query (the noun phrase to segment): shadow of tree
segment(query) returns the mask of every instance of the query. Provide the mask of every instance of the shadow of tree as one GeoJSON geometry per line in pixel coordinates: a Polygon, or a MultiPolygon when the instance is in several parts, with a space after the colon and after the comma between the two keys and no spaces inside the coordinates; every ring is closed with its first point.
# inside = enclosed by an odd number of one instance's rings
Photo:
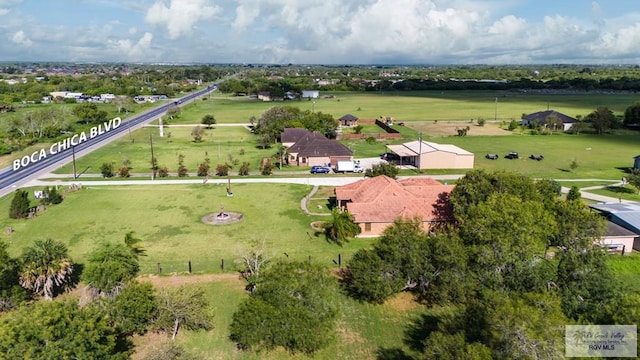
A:
{"type": "Polygon", "coordinates": [[[438,326],[440,319],[434,315],[423,314],[411,321],[408,325],[405,334],[404,343],[411,348],[410,349],[420,353],[424,352],[424,341],[431,333],[439,330],[438,326]]]}
{"type": "Polygon", "coordinates": [[[637,190],[630,188],[619,186],[606,186],[604,189],[611,192],[618,194],[637,194],[637,190]]]}
{"type": "Polygon", "coordinates": [[[376,352],[376,359],[379,360],[414,360],[414,358],[406,354],[403,349],[395,348],[379,348],[376,352]]]}

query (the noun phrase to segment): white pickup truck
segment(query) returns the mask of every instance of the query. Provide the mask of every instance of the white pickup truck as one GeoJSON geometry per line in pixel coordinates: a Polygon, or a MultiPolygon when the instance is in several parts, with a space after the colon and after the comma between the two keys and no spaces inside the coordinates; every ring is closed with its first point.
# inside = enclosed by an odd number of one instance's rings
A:
{"type": "Polygon", "coordinates": [[[363,169],[360,167],[359,163],[351,161],[338,161],[335,168],[335,172],[338,173],[345,173],[349,172],[362,173],[363,169]]]}

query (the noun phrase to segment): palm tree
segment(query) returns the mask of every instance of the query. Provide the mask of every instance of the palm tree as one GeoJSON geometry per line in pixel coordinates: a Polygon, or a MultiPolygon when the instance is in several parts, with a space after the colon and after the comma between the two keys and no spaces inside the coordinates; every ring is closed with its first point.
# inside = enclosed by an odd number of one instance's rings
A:
{"type": "Polygon", "coordinates": [[[145,250],[140,243],[142,242],[142,240],[134,237],[134,231],[131,231],[127,233],[126,232],[124,240],[125,244],[131,251],[134,255],[139,256],[145,256],[145,250]]]}
{"type": "Polygon", "coordinates": [[[34,292],[39,295],[43,295],[45,299],[52,300],[53,296],[61,290],[67,290],[71,283],[71,275],[74,269],[74,265],[68,255],[67,247],[62,243],[48,239],[46,240],[37,240],[32,247],[26,249],[23,255],[22,264],[19,281],[21,286],[34,292]]]}
{"type": "Polygon", "coordinates": [[[333,208],[331,216],[331,219],[323,224],[327,237],[339,245],[341,245],[349,240],[348,239],[357,235],[361,232],[359,225],[353,221],[353,216],[347,211],[341,211],[337,208],[333,208]]]}

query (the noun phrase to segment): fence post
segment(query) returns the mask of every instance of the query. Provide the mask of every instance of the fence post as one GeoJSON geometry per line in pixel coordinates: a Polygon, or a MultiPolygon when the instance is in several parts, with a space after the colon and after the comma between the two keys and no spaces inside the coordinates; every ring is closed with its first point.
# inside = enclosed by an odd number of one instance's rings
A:
{"type": "Polygon", "coordinates": [[[188,272],[191,273],[192,273],[192,264],[190,259],[188,262],[188,272]]]}
{"type": "Polygon", "coordinates": [[[161,264],[159,263],[157,263],[157,270],[158,274],[161,274],[162,270],[161,264]]]}
{"type": "Polygon", "coordinates": [[[338,264],[340,268],[341,266],[341,255],[339,252],[338,257],[338,264]]]}
{"type": "Polygon", "coordinates": [[[308,257],[309,264],[310,263],[312,262],[312,258],[310,254],[308,257]]]}
{"type": "Polygon", "coordinates": [[[221,269],[224,273],[224,259],[221,259],[221,269]]]}

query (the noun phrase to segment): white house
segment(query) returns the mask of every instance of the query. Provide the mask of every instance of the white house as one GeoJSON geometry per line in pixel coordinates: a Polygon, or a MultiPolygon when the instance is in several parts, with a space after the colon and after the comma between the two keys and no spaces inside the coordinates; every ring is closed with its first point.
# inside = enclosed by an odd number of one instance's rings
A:
{"type": "Polygon", "coordinates": [[[303,89],[301,98],[312,98],[314,99],[319,97],[319,90],[304,90],[303,89]]]}

